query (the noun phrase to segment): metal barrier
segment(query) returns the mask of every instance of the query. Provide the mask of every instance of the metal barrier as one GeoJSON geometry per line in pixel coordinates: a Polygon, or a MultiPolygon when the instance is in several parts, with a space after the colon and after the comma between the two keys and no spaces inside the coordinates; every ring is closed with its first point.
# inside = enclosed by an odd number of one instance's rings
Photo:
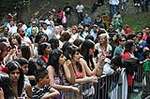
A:
{"type": "MultiPolygon", "coordinates": [[[[128,91],[127,93],[128,88],[124,88],[128,86],[129,85],[124,85],[126,84],[122,81],[118,81],[121,79],[123,79],[121,75],[121,71],[108,76],[104,75],[103,75],[98,79],[98,83],[89,83],[81,85],[77,85],[77,87],[81,90],[81,94],[80,95],[72,94],[67,98],[64,99],[127,99],[128,91]],[[111,94],[111,92],[116,88],[118,92],[116,96],[118,98],[112,98],[110,94],[111,94]],[[124,93],[126,93],[124,98],[123,95],[124,93]],[[117,86],[118,88],[115,87],[117,86]],[[125,92],[123,92],[124,90],[125,92]]],[[[136,77],[136,79],[135,80],[140,82],[142,81],[143,73],[143,67],[141,63],[137,68],[136,77]]],[[[126,76],[125,68],[124,70],[125,76],[126,76]]]]}
{"type": "MultiPolygon", "coordinates": [[[[71,96],[72,95],[68,96],[71,98],[64,98],[67,99],[111,99],[110,97],[110,93],[115,89],[117,85],[122,86],[122,84],[117,84],[119,83],[119,79],[121,72],[117,72],[113,74],[108,76],[104,75],[103,75],[98,79],[98,83],[87,83],[82,85],[78,85],[78,89],[79,87],[81,91],[80,97],[79,95],[78,98],[74,98],[77,97],[75,94],[71,96]]],[[[118,88],[118,92],[122,92],[119,90],[123,90],[118,88]]],[[[120,99],[122,98],[117,98],[120,99]]],[[[121,86],[120,88],[122,88],[121,86]]]]}
{"type": "Polygon", "coordinates": [[[143,63],[140,63],[137,68],[137,71],[135,76],[135,80],[138,82],[142,82],[144,74],[143,76],[143,63]]]}

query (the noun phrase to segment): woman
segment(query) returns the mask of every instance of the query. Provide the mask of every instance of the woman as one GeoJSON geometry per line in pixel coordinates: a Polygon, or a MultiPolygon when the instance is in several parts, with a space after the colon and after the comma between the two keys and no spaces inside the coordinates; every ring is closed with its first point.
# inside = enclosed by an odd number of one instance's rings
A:
{"type": "Polygon", "coordinates": [[[12,88],[11,81],[8,74],[4,73],[0,73],[0,99],[14,99],[15,98],[15,94],[13,92],[12,88]]]}
{"type": "Polygon", "coordinates": [[[50,80],[50,85],[56,89],[62,91],[61,94],[62,95],[57,96],[56,99],[62,99],[63,95],[62,93],[66,92],[67,90],[67,92],[72,91],[76,93],[79,93],[79,89],[75,87],[63,85],[65,84],[72,80],[72,75],[68,75],[72,73],[67,73],[70,71],[66,69],[69,69],[64,67],[66,67],[66,66],[69,62],[69,61],[65,63],[65,58],[62,53],[59,49],[53,49],[52,53],[50,53],[49,58],[48,65],[47,70],[48,68],[48,73],[50,80]]]}
{"type": "Polygon", "coordinates": [[[98,50],[99,55],[103,54],[105,56],[110,59],[111,59],[112,53],[112,47],[109,43],[109,37],[107,33],[103,33],[98,36],[98,41],[100,42],[96,43],[95,48],[97,50],[98,50]]]}
{"type": "Polygon", "coordinates": [[[6,74],[7,71],[7,67],[6,69],[5,64],[6,60],[5,62],[6,57],[9,53],[11,47],[10,47],[9,43],[5,42],[0,42],[0,72],[5,72],[6,74]]]}
{"type": "Polygon", "coordinates": [[[31,57],[31,52],[30,47],[26,44],[22,44],[20,48],[21,50],[21,56],[26,59],[29,60],[31,57]]]}
{"type": "Polygon", "coordinates": [[[33,91],[29,90],[28,86],[25,86],[25,82],[23,81],[25,81],[23,72],[21,68],[20,67],[19,63],[15,61],[11,61],[7,63],[6,66],[8,69],[8,74],[10,78],[12,85],[12,89],[15,95],[15,97],[31,98],[32,94],[32,92],[33,91]]]}
{"type": "Polygon", "coordinates": [[[84,57],[80,59],[80,60],[82,64],[83,66],[84,64],[84,67],[88,76],[95,75],[100,76],[102,71],[101,65],[102,67],[103,63],[105,57],[103,55],[99,55],[99,56],[96,55],[97,53],[95,49],[95,43],[92,41],[88,39],[84,41],[81,47],[81,53],[83,56],[84,57]],[[97,56],[97,59],[98,60],[95,60],[95,56],[97,56]]]}
{"type": "Polygon", "coordinates": [[[8,57],[7,55],[8,59],[6,60],[12,60],[22,56],[21,49],[20,48],[22,40],[21,36],[18,34],[16,33],[14,34],[9,37],[9,41],[12,48],[9,55],[8,57]]]}
{"type": "Polygon", "coordinates": [[[135,55],[134,57],[135,45],[133,40],[129,40],[127,41],[126,41],[125,45],[125,49],[121,56],[124,63],[124,65],[126,69],[128,82],[128,90],[129,94],[132,90],[132,89],[134,82],[134,73],[137,67],[134,67],[137,65],[134,64],[136,60],[136,59],[135,55]]]}
{"type": "Polygon", "coordinates": [[[94,60],[93,60],[95,48],[95,44],[92,40],[88,39],[84,41],[81,47],[81,53],[83,56],[83,57],[87,63],[87,64],[92,71],[95,67],[94,60]]]}
{"type": "Polygon", "coordinates": [[[69,42],[67,45],[67,42],[66,42],[63,47],[63,50],[64,54],[69,61],[70,59],[71,63],[70,62],[69,67],[73,69],[73,73],[72,70],[70,73],[72,73],[71,75],[73,75],[75,79],[75,83],[82,83],[91,82],[95,82],[97,81],[97,77],[93,76],[89,77],[86,75],[86,71],[84,66],[82,62],[84,61],[81,61],[82,56],[81,55],[78,48],[73,45],[72,46],[69,42]]]}
{"type": "Polygon", "coordinates": [[[45,42],[46,43],[42,43],[38,45],[38,50],[37,48],[38,52],[38,57],[37,57],[34,59],[30,59],[29,63],[29,67],[28,74],[26,75],[30,76],[29,79],[31,83],[31,85],[35,85],[36,81],[35,83],[35,75],[36,75],[38,70],[42,69],[46,69],[47,67],[48,60],[49,56],[50,51],[51,53],[51,48],[50,44],[45,42]]]}

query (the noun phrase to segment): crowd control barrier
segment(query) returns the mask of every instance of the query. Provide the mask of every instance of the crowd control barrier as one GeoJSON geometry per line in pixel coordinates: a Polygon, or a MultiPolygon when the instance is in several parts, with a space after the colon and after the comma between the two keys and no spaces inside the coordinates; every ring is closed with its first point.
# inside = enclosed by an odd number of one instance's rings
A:
{"type": "Polygon", "coordinates": [[[96,83],[88,83],[80,85],[74,85],[79,88],[81,92],[81,94],[77,95],[73,93],[71,94],[64,94],[69,96],[64,96],[68,98],[64,98],[66,99],[127,99],[127,80],[126,76],[125,69],[122,69],[122,70],[111,75],[102,75],[102,76],[98,78],[98,82],[96,83]]]}

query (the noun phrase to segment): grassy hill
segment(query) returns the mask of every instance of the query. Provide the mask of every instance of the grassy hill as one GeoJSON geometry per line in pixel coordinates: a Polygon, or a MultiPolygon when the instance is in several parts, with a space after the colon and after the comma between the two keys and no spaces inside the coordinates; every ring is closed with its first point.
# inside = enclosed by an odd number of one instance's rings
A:
{"type": "MultiPolygon", "coordinates": [[[[150,12],[137,12],[137,10],[134,6],[133,4],[133,0],[129,0],[129,3],[128,1],[126,12],[121,12],[122,14],[124,24],[128,24],[132,26],[135,31],[139,31],[145,26],[150,26],[150,12]]],[[[38,0],[38,1],[41,1],[42,6],[38,7],[41,8],[37,10],[42,17],[42,13],[44,15],[43,13],[46,13],[49,9],[56,8],[54,9],[63,8],[66,4],[67,3],[68,3],[74,7],[75,8],[76,4],[77,6],[78,0],[45,0],[46,3],[44,5],[44,0],[38,0]],[[41,11],[40,13],[40,9],[42,9],[41,11]]],[[[109,9],[108,0],[104,0],[105,2],[105,4],[97,9],[95,13],[92,14],[90,13],[91,9],[91,8],[93,4],[96,0],[80,0],[81,2],[85,7],[85,12],[91,14],[89,15],[93,17],[94,17],[98,14],[100,14],[104,13],[109,14],[109,9]]],[[[70,24],[72,24],[76,23],[76,16],[74,13],[73,16],[70,20],[71,20],[70,24]]],[[[32,6],[32,9],[37,9],[37,8],[40,4],[40,2],[38,4],[37,2],[32,4],[34,4],[34,6],[32,6]]],[[[35,12],[37,11],[35,10],[31,10],[35,12]]],[[[37,0],[33,0],[33,1],[37,1],[37,0]]]]}
{"type": "MultiPolygon", "coordinates": [[[[45,15],[50,9],[54,8],[56,9],[66,7],[64,6],[68,3],[75,8],[79,0],[28,0],[30,1],[30,5],[26,8],[25,7],[23,12],[22,10],[22,15],[25,21],[28,21],[31,16],[36,15],[37,17],[41,17],[45,15]]],[[[128,24],[132,26],[135,31],[138,31],[143,27],[147,25],[148,26],[150,26],[150,12],[145,13],[141,12],[136,13],[136,9],[133,5],[133,0],[127,0],[129,1],[127,6],[126,13],[122,12],[121,11],[124,23],[124,24],[128,24]]],[[[96,15],[104,13],[109,14],[109,9],[108,0],[104,0],[105,2],[105,4],[97,9],[96,12],[91,14],[91,9],[94,2],[96,2],[96,0],[80,0],[81,2],[85,7],[85,13],[87,13],[92,17],[94,18],[96,15]]],[[[75,24],[77,22],[77,18],[75,13],[73,13],[72,18],[71,17],[69,24],[75,24]]]]}

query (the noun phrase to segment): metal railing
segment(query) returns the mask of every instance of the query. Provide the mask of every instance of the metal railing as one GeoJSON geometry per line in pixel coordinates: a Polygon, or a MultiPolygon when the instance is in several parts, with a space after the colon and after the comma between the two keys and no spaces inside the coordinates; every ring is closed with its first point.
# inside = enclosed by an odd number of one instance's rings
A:
{"type": "MultiPolygon", "coordinates": [[[[112,91],[113,90],[114,90],[119,83],[119,79],[121,72],[115,72],[114,74],[110,75],[103,75],[98,79],[98,83],[88,83],[80,85],[78,85],[76,86],[80,89],[81,93],[80,95],[77,95],[73,93],[67,94],[65,94],[65,99],[110,99],[110,94],[112,91]]],[[[119,88],[118,90],[120,90],[119,88]]],[[[122,87],[122,84],[121,85],[122,87]]]]}
{"type": "MultiPolygon", "coordinates": [[[[78,95],[73,93],[69,94],[66,94],[65,97],[68,97],[63,99],[67,99],[127,99],[128,91],[127,78],[125,68],[123,72],[126,78],[121,78],[123,77],[122,75],[122,71],[116,72],[114,74],[110,75],[102,75],[102,76],[98,78],[98,83],[88,83],[80,85],[74,85],[76,86],[81,90],[81,94],[78,95]],[[112,93],[115,89],[116,91],[114,92],[117,92],[116,95],[117,98],[114,97],[112,98],[112,93]],[[121,81],[124,79],[126,79],[126,81],[121,81]],[[124,93],[124,97],[123,95],[124,93]],[[126,92],[123,92],[124,91],[126,92]]],[[[137,68],[136,77],[136,79],[134,80],[141,82],[143,77],[143,68],[141,63],[137,68]]]]}

